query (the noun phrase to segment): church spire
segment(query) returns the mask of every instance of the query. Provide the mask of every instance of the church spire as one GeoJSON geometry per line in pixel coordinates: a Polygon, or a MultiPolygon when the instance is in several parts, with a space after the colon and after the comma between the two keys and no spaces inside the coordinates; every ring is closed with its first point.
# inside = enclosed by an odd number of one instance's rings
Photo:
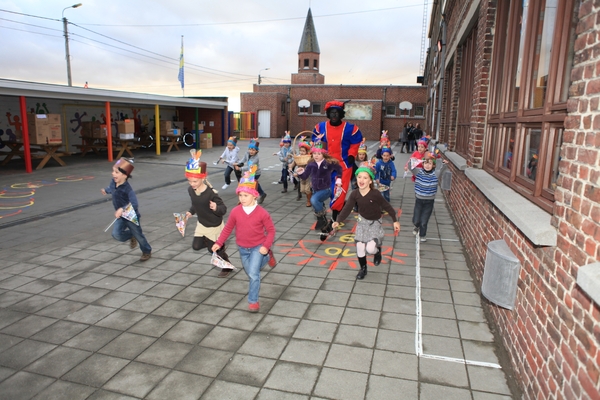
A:
{"type": "Polygon", "coordinates": [[[315,53],[319,54],[320,52],[315,28],[312,16],[311,9],[309,8],[303,31],[301,42],[299,48],[298,53],[315,53]]]}

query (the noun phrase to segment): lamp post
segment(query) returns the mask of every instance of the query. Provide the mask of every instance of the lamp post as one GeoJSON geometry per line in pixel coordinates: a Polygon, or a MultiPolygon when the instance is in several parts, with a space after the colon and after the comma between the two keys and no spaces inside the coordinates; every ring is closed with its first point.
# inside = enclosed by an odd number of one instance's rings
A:
{"type": "Polygon", "coordinates": [[[261,82],[261,77],[260,73],[263,71],[271,69],[269,68],[263,68],[265,69],[261,69],[259,72],[258,77],[258,83],[260,86],[261,82]]]}
{"type": "Polygon", "coordinates": [[[64,8],[62,11],[63,28],[65,40],[65,46],[66,58],[67,68],[68,86],[72,86],[71,72],[70,59],[69,47],[68,38],[68,22],[64,15],[65,10],[72,8],[77,8],[83,5],[82,3],[78,3],[71,6],[64,8]]]}

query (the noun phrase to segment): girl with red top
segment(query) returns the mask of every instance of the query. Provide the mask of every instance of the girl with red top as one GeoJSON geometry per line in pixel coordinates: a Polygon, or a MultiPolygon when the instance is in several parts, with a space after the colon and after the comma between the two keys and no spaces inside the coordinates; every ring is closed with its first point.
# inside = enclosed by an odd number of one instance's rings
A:
{"type": "Polygon", "coordinates": [[[248,300],[250,312],[258,312],[260,308],[258,300],[260,287],[260,271],[268,263],[271,268],[275,267],[276,262],[271,249],[275,236],[275,228],[272,220],[268,212],[257,204],[258,192],[256,188],[257,183],[255,179],[256,166],[252,165],[240,180],[236,190],[240,203],[231,212],[223,230],[212,248],[213,253],[217,251],[223,246],[235,227],[236,243],[239,251],[243,267],[249,278],[249,285],[248,300]]]}

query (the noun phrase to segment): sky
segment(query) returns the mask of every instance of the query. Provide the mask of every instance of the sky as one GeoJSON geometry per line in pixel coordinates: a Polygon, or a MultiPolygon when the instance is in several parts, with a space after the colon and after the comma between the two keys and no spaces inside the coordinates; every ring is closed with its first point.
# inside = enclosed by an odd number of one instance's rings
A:
{"type": "Polygon", "coordinates": [[[263,84],[289,84],[293,73],[297,72],[298,50],[307,13],[311,9],[320,48],[320,73],[324,75],[326,84],[396,85],[414,85],[419,74],[423,25],[424,0],[310,0],[289,2],[280,0],[81,0],[82,7],[68,8],[78,0],[0,0],[0,78],[67,85],[67,72],[62,17],[68,18],[69,43],[73,86],[107,89],[178,96],[213,96],[228,97],[230,111],[240,111],[240,92],[250,92],[261,74],[263,84]],[[184,43],[185,85],[182,91],[178,77],[182,35],[184,43]]]}

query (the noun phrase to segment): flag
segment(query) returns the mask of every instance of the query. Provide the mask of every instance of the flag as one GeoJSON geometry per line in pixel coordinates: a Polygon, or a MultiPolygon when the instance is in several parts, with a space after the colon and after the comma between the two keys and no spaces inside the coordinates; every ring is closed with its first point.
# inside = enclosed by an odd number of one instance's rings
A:
{"type": "Polygon", "coordinates": [[[184,52],[183,37],[182,35],[181,42],[181,48],[179,65],[179,69],[178,80],[180,81],[182,90],[184,87],[184,52]]]}

